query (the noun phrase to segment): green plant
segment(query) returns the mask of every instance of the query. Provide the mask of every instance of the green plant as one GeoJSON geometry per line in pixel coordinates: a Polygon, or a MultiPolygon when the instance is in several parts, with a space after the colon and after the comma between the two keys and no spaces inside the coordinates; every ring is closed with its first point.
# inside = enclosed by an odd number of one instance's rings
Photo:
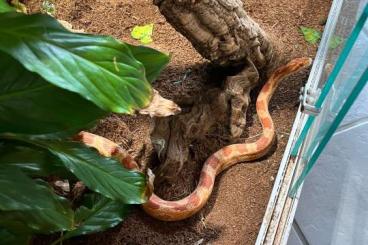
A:
{"type": "Polygon", "coordinates": [[[153,32],[154,24],[146,24],[148,25],[139,26],[135,26],[131,32],[132,39],[133,38],[138,40],[143,44],[148,44],[152,42],[152,36],[153,32]]]}
{"type": "Polygon", "coordinates": [[[5,0],[1,0],[0,3],[0,13],[5,12],[15,11],[15,7],[8,4],[5,0]]]}
{"type": "Polygon", "coordinates": [[[72,140],[73,135],[83,129],[94,125],[96,121],[111,112],[132,114],[135,110],[146,107],[150,103],[152,92],[150,82],[154,80],[168,62],[169,56],[147,47],[138,47],[120,42],[110,37],[74,33],[65,29],[53,18],[47,15],[26,15],[14,12],[13,8],[7,6],[5,0],[0,0],[0,191],[0,240],[7,244],[27,244],[33,234],[47,234],[58,232],[63,234],[61,240],[75,236],[100,231],[118,224],[127,212],[128,204],[140,204],[147,200],[145,194],[146,183],[145,176],[141,173],[127,170],[115,159],[102,157],[94,150],[72,140]],[[71,187],[80,179],[93,193],[84,195],[79,203],[55,193],[49,176],[68,181],[71,187]]]}
{"type": "Polygon", "coordinates": [[[320,40],[321,36],[321,32],[312,28],[305,27],[301,26],[300,29],[301,33],[303,34],[304,38],[307,42],[311,44],[315,44],[320,40]]]}

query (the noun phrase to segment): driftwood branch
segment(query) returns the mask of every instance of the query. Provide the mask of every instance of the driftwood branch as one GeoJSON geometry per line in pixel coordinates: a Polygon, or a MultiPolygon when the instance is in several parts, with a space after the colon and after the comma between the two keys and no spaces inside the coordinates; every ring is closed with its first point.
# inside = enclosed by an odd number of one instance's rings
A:
{"type": "Polygon", "coordinates": [[[151,138],[159,157],[161,164],[156,171],[157,181],[174,178],[188,160],[189,154],[189,146],[193,141],[202,139],[216,123],[228,124],[230,133],[233,138],[237,138],[243,133],[246,122],[245,115],[250,101],[249,92],[259,84],[259,70],[266,70],[274,57],[273,45],[267,35],[260,27],[245,11],[241,0],[155,0],[154,3],[170,24],[191,42],[193,46],[203,57],[208,59],[215,65],[223,67],[244,67],[235,75],[228,76],[223,85],[216,89],[206,92],[200,97],[196,99],[188,113],[182,114],[169,118],[157,119],[155,127],[151,138]]]}
{"type": "Polygon", "coordinates": [[[247,58],[259,69],[268,64],[272,57],[273,53],[272,46],[269,39],[266,34],[252,18],[244,11],[242,0],[157,0],[153,2],[159,7],[160,11],[166,19],[175,29],[186,37],[200,54],[215,64],[223,66],[233,66],[237,64],[244,64],[247,58]]]}

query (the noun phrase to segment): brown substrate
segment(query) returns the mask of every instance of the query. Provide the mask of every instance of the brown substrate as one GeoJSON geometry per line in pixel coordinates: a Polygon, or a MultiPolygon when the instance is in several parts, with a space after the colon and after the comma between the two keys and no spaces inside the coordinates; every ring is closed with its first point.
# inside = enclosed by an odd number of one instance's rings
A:
{"type": "MultiPolygon", "coordinates": [[[[199,214],[185,221],[169,223],[162,222],[149,218],[140,208],[134,208],[131,214],[121,225],[102,233],[76,238],[66,242],[64,244],[201,244],[253,244],[257,236],[289,134],[298,105],[299,88],[306,82],[308,71],[304,71],[282,82],[271,102],[270,110],[277,129],[277,144],[269,155],[259,161],[239,164],[226,171],[217,177],[215,190],[207,205],[199,214]]],[[[130,30],[136,25],[155,23],[152,47],[170,53],[172,58],[170,63],[153,86],[164,96],[180,103],[190,97],[196,96],[211,87],[222,83],[221,76],[213,75],[210,65],[196,53],[189,43],[168,24],[150,0],[57,0],[57,17],[72,23],[75,28],[98,34],[107,34],[128,42],[138,44],[130,38],[130,30]]],[[[331,1],[321,0],[278,0],[247,0],[244,5],[247,11],[278,43],[285,60],[300,56],[314,57],[317,47],[307,44],[298,31],[299,26],[307,26],[322,30],[322,24],[327,16],[331,1]]],[[[166,183],[156,187],[157,194],[168,199],[176,199],[186,196],[195,187],[203,161],[216,150],[232,142],[228,140],[229,133],[226,125],[218,125],[205,139],[194,143],[191,148],[189,164],[185,165],[174,184],[170,185],[166,183]]],[[[110,138],[129,150],[138,161],[157,162],[149,144],[143,147],[149,140],[149,133],[152,122],[150,118],[143,116],[126,117],[114,115],[102,121],[94,132],[110,138]]],[[[247,130],[238,142],[255,140],[261,131],[255,112],[254,103],[258,90],[252,92],[252,104],[248,112],[247,130]]],[[[41,0],[31,0],[28,5],[32,11],[37,11],[41,0]]],[[[47,239],[36,240],[36,243],[46,243],[47,239]]]]}

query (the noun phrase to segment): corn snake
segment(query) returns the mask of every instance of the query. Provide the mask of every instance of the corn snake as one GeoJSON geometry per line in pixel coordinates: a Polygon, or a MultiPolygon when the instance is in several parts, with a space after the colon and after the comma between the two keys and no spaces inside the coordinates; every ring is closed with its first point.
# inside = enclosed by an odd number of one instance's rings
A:
{"type": "MultiPolygon", "coordinates": [[[[280,81],[287,76],[309,66],[312,61],[310,58],[297,58],[275,70],[262,88],[257,98],[256,107],[258,117],[263,129],[262,134],[255,142],[241,144],[243,143],[229,145],[222,148],[211,155],[205,162],[203,166],[197,187],[191,194],[181,200],[173,201],[164,200],[152,193],[148,201],[142,205],[145,212],[155,218],[165,221],[175,221],[185,219],[197,213],[206,203],[210,196],[214,186],[216,176],[224,170],[240,162],[244,162],[258,159],[266,155],[269,151],[274,141],[276,136],[274,124],[268,109],[269,102],[280,81]]],[[[113,142],[105,138],[86,132],[80,132],[76,138],[80,141],[89,146],[97,149],[101,155],[108,157],[114,157],[118,159],[125,168],[140,171],[138,165],[130,155],[123,149],[113,142]]]]}

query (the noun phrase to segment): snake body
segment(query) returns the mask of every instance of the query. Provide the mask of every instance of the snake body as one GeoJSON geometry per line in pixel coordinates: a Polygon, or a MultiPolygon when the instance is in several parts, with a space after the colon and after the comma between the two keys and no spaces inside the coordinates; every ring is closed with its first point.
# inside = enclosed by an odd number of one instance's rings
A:
{"type": "MultiPolygon", "coordinates": [[[[262,88],[257,98],[256,108],[259,119],[263,129],[262,134],[255,142],[228,145],[213,153],[205,162],[202,169],[197,187],[191,194],[181,200],[173,201],[164,200],[153,193],[145,204],[142,204],[144,211],[150,215],[160,220],[167,221],[175,221],[187,218],[198,212],[207,202],[213,190],[216,175],[237,163],[261,158],[267,154],[276,137],[274,124],[268,109],[269,102],[280,81],[287,76],[309,66],[312,61],[310,58],[296,58],[285,65],[275,70],[262,88]]],[[[81,132],[78,136],[79,140],[83,142],[87,145],[95,148],[103,155],[109,157],[113,156],[118,158],[127,169],[140,170],[137,164],[132,157],[116,144],[106,138],[85,132],[81,132]]]]}

